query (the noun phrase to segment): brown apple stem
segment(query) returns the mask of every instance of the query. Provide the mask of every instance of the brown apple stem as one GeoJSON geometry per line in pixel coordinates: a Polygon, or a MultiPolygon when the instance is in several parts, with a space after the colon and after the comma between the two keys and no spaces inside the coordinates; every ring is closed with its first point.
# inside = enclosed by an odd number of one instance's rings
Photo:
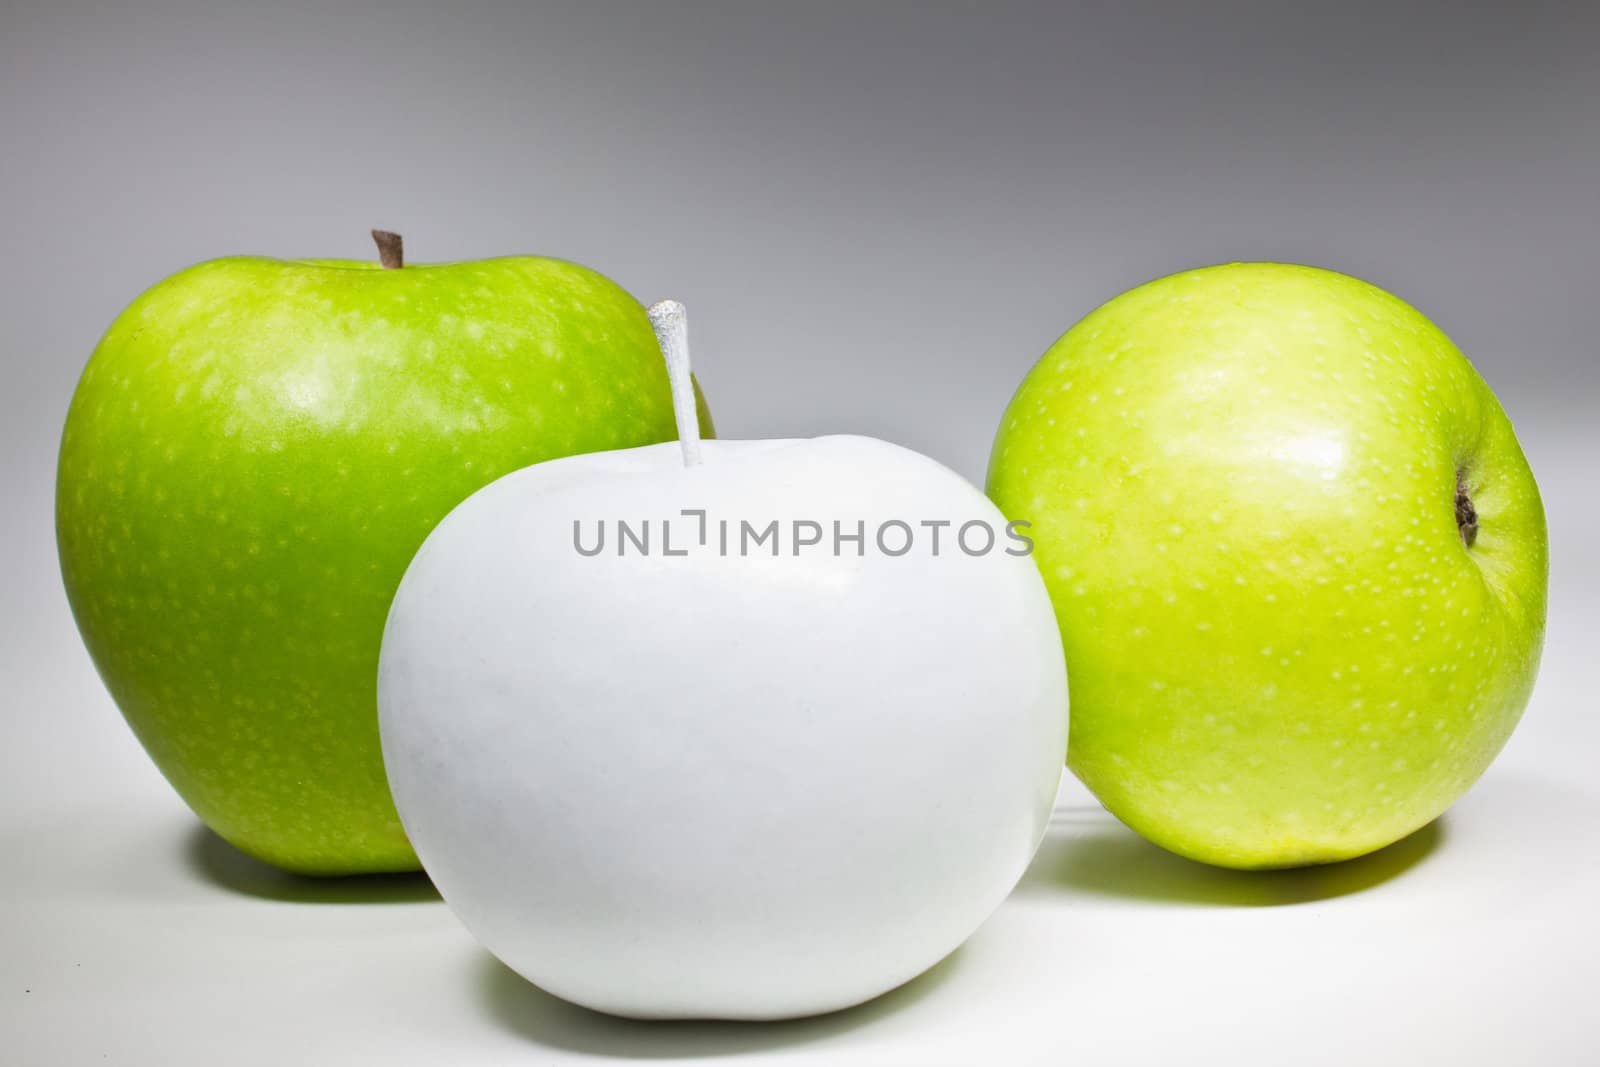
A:
{"type": "Polygon", "coordinates": [[[1474,546],[1479,529],[1477,511],[1466,486],[1464,474],[1458,473],[1455,500],[1455,513],[1459,532],[1465,546],[1469,548],[1474,546]]]}
{"type": "Polygon", "coordinates": [[[374,229],[371,234],[377,246],[381,265],[385,269],[399,269],[403,267],[403,243],[401,235],[390,231],[374,229]]]}

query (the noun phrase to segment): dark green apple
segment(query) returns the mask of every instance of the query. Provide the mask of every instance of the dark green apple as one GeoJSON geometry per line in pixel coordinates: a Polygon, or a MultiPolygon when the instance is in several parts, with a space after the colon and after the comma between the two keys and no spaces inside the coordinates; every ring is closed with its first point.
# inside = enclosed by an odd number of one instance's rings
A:
{"type": "Polygon", "coordinates": [[[102,678],[143,745],[183,798],[212,829],[244,851],[290,870],[323,874],[408,870],[418,866],[392,805],[380,753],[375,704],[376,665],[387,606],[415,549],[452,506],[502,474],[552,457],[645,445],[676,437],[664,364],[643,307],[595,271],[555,259],[516,257],[437,265],[400,265],[398,238],[379,234],[386,263],[229,257],[188,268],[148,290],[113,323],[87,366],[70,405],[59,457],[56,515],[61,568],[78,627],[102,678]]]}

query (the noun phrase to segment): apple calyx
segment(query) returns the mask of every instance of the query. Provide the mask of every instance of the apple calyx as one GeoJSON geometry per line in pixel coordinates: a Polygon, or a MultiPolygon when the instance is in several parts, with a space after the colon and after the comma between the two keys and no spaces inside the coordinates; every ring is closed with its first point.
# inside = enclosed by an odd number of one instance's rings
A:
{"type": "Polygon", "coordinates": [[[380,263],[384,269],[401,269],[403,265],[403,241],[401,235],[391,231],[372,229],[371,234],[378,248],[380,263]]]}
{"type": "Polygon", "coordinates": [[[1455,516],[1459,532],[1465,546],[1470,548],[1474,545],[1478,531],[1478,519],[1475,507],[1467,491],[1463,475],[1458,474],[1456,485],[1455,502],[1455,516]]]}
{"type": "Polygon", "coordinates": [[[682,303],[670,299],[657,302],[648,309],[648,315],[666,364],[673,402],[674,415],[685,467],[701,464],[700,435],[687,338],[686,309],[682,303]]]}

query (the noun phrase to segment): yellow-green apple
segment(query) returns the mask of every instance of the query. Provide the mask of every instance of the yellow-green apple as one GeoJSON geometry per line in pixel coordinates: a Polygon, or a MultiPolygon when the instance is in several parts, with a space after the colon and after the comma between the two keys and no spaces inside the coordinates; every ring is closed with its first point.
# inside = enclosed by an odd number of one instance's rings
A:
{"type": "Polygon", "coordinates": [[[332,874],[417,868],[386,785],[376,721],[376,668],[385,614],[406,565],[436,522],[470,493],[508,472],[549,458],[656,443],[675,437],[671,393],[644,307],[611,281],[583,267],[549,258],[513,257],[440,265],[402,265],[398,237],[378,233],[383,263],[230,257],[187,268],[147,291],[115,320],[89,362],[70,405],[60,451],[56,507],[60,564],[77,624],[99,672],[137,736],[178,792],[211,828],[247,853],[298,872],[332,874]]]}
{"type": "Polygon", "coordinates": [[[992,455],[988,490],[1008,517],[1028,520],[1062,634],[1072,692],[1069,765],[1114,814],[1158,844],[1196,859],[1241,868],[1337,861],[1385,846],[1434,819],[1481,775],[1516,725],[1534,685],[1545,623],[1548,545],[1539,491],[1504,411],[1480,376],[1439,328],[1396,296],[1347,275],[1302,266],[1246,262],[1191,271],[1154,281],[1111,300],[1066,332],[1029,374],[1007,409],[992,455]]]}

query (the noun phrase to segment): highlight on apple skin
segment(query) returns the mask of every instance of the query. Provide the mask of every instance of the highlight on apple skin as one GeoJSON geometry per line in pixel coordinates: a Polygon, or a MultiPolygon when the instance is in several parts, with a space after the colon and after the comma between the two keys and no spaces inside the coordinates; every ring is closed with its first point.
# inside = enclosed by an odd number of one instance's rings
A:
{"type": "Polygon", "coordinates": [[[987,489],[1007,516],[1028,518],[1061,631],[1073,703],[1067,764],[1114,814],[1154,842],[1191,858],[1244,869],[1341,861],[1388,845],[1435,819],[1479,777],[1512,733],[1533,688],[1544,632],[1548,575],[1546,526],[1538,489],[1505,413],[1481,377],[1439,328],[1398,298],[1353,277],[1305,266],[1240,262],[1171,275],[1122,294],[1084,318],[1048,350],[1009,403],[993,449],[987,489]]]}
{"type": "Polygon", "coordinates": [[[548,458],[661,442],[675,437],[671,394],[644,307],[602,275],[560,260],[521,256],[441,265],[403,265],[397,236],[378,233],[383,262],[229,257],[192,266],[149,289],[113,323],[82,374],[67,417],[59,457],[56,515],[62,576],[80,632],[105,683],[144,747],[184,799],[213,830],[249,854],[297,872],[330,874],[417,869],[386,784],[377,731],[375,676],[384,617],[405,567],[434,524],[454,505],[502,474],[548,458]]]}

